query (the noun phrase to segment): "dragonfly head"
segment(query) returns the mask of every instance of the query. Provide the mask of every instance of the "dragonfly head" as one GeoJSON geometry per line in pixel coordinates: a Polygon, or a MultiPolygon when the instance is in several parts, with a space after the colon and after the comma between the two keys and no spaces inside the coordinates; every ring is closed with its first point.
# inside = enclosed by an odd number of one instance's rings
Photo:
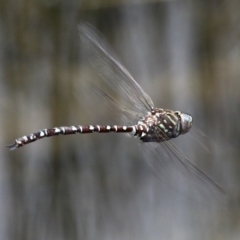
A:
{"type": "Polygon", "coordinates": [[[177,112],[174,113],[177,114],[180,119],[180,128],[181,126],[180,134],[184,134],[188,132],[191,129],[193,121],[192,117],[188,114],[177,111],[177,112]]]}

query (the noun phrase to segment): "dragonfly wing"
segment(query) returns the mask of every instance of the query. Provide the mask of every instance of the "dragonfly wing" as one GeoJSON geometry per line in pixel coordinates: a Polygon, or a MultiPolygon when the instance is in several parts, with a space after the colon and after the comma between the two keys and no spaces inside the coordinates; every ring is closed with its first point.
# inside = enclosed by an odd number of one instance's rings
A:
{"type": "Polygon", "coordinates": [[[104,92],[99,88],[96,86],[94,85],[90,88],[98,95],[99,95],[100,98],[104,100],[105,104],[106,102],[110,108],[111,115],[114,114],[120,116],[121,120],[122,120],[124,125],[131,125],[139,120],[142,115],[140,112],[136,112],[127,107],[123,105],[117,100],[112,96],[111,96],[105,92],[104,92]]]}
{"type": "MultiPolygon", "coordinates": [[[[109,45],[104,39],[99,32],[96,31],[91,25],[87,24],[80,24],[79,27],[80,36],[84,49],[87,49],[88,55],[90,58],[89,60],[105,84],[109,87],[111,94],[115,97],[118,93],[121,98],[122,104],[128,106],[126,107],[130,109],[135,112],[139,112],[143,115],[154,107],[154,105],[151,99],[144,91],[128,71],[121,63],[112,49],[109,45]]],[[[104,88],[101,86],[102,90],[104,88]]]]}
{"type": "Polygon", "coordinates": [[[172,141],[169,142],[165,142],[160,144],[156,143],[146,143],[148,146],[144,150],[146,156],[145,158],[148,166],[153,172],[161,181],[163,183],[168,186],[173,190],[177,190],[178,192],[186,194],[188,198],[197,199],[205,202],[212,202],[209,200],[220,202],[226,202],[226,194],[220,185],[215,182],[184,156],[180,152],[177,148],[172,141]]]}
{"type": "MultiPolygon", "coordinates": [[[[98,74],[100,75],[102,80],[99,84],[99,90],[97,84],[95,83],[97,91],[108,102],[124,116],[129,120],[135,119],[143,116],[154,107],[154,105],[151,99],[144,91],[128,71],[121,63],[114,52],[101,35],[90,24],[81,24],[79,28],[82,44],[87,51],[87,55],[90,55],[90,61],[98,74]],[[121,97],[119,102],[117,98],[118,94],[121,97]],[[105,92],[106,87],[110,90],[105,92]]],[[[192,193],[191,197],[196,198],[196,196],[204,198],[208,195],[209,199],[224,199],[224,192],[218,184],[217,184],[199,169],[177,150],[176,146],[171,142],[165,142],[160,144],[156,143],[144,143],[144,147],[141,147],[143,154],[147,155],[145,158],[149,166],[158,177],[165,183],[167,179],[167,184],[176,187],[180,182],[184,183],[180,187],[192,193]]]]}

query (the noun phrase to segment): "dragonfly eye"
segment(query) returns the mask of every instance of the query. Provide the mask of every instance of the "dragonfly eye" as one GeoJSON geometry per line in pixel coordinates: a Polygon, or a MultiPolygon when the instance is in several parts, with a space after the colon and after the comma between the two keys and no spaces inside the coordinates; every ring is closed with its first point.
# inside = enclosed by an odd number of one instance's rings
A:
{"type": "Polygon", "coordinates": [[[191,129],[193,121],[192,117],[190,115],[183,113],[180,114],[181,122],[181,134],[185,134],[186,133],[191,129]]]}

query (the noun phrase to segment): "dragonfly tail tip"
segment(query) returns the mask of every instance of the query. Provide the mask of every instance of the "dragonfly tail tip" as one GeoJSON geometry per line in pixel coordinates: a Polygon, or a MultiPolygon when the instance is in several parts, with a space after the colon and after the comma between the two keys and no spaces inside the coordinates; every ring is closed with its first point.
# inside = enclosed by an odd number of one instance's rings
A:
{"type": "Polygon", "coordinates": [[[14,150],[19,147],[18,146],[14,141],[14,143],[6,145],[7,148],[9,148],[9,150],[14,150]]]}

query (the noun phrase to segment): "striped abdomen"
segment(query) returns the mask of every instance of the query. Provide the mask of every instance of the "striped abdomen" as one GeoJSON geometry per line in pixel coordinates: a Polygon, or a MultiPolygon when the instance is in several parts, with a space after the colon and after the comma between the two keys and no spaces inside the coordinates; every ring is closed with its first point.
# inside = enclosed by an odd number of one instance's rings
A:
{"type": "Polygon", "coordinates": [[[6,146],[10,148],[10,150],[13,150],[20,147],[24,145],[35,141],[42,138],[64,134],[62,135],[81,133],[81,134],[88,133],[92,133],[96,132],[103,133],[116,132],[127,133],[131,133],[134,135],[138,135],[141,133],[138,131],[143,131],[136,126],[119,126],[115,125],[111,126],[107,125],[105,126],[99,125],[91,126],[93,125],[85,126],[77,125],[79,126],[69,126],[57,127],[50,129],[44,129],[26,136],[16,139],[14,143],[6,146]]]}
{"type": "Polygon", "coordinates": [[[7,145],[11,151],[24,145],[35,141],[42,138],[47,137],[63,134],[63,135],[79,133],[83,134],[86,133],[94,133],[92,132],[105,133],[113,132],[120,133],[131,133],[135,136],[140,138],[144,142],[160,142],[169,140],[176,137],[189,131],[192,125],[192,118],[190,115],[176,111],[166,110],[158,108],[155,108],[150,112],[137,123],[137,125],[130,126],[106,125],[84,126],[80,125],[76,126],[69,126],[57,127],[49,129],[45,129],[17,139],[15,141],[13,144],[7,145]]]}

